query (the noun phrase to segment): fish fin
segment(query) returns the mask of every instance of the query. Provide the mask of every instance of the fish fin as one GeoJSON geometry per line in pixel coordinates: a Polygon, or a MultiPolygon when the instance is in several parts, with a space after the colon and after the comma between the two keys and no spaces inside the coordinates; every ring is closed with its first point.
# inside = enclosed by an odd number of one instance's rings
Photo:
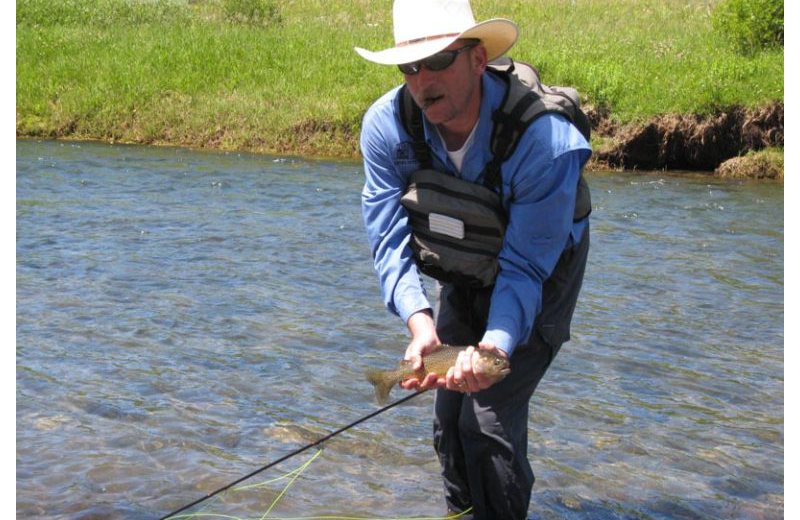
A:
{"type": "Polygon", "coordinates": [[[386,403],[391,389],[394,384],[394,382],[389,375],[390,371],[386,371],[375,369],[368,369],[365,374],[368,381],[374,386],[377,403],[382,405],[386,403]]]}

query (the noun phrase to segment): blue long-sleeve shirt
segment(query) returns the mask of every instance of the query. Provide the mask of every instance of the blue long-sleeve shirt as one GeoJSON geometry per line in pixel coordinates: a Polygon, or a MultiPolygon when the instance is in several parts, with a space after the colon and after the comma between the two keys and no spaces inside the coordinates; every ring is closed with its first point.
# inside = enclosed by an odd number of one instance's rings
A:
{"type": "MultiPolygon", "coordinates": [[[[503,199],[509,218],[503,245],[498,257],[500,268],[492,295],[487,328],[482,340],[494,344],[510,356],[517,344],[527,341],[541,306],[542,285],[552,272],[563,250],[579,240],[589,218],[573,223],[576,188],[580,170],[591,154],[591,149],[581,133],[561,115],[545,114],[528,127],[512,156],[501,166],[503,199]]],[[[398,87],[378,99],[365,114],[362,125],[361,144],[366,179],[362,194],[362,212],[386,307],[406,322],[413,313],[430,308],[409,244],[411,230],[407,213],[400,200],[407,187],[409,174],[421,168],[410,145],[412,139],[403,129],[399,114],[398,87]]],[[[436,169],[473,182],[483,183],[482,171],[492,156],[489,147],[492,125],[491,113],[500,106],[506,88],[502,80],[484,72],[480,114],[473,143],[467,152],[460,173],[448,157],[445,146],[434,127],[424,120],[425,134],[436,169]]]]}

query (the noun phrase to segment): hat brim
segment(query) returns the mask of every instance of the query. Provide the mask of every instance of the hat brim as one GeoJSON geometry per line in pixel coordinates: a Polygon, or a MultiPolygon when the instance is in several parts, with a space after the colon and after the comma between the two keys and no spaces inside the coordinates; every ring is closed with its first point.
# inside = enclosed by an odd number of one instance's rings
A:
{"type": "Polygon", "coordinates": [[[465,31],[455,36],[435,39],[390,48],[373,52],[356,46],[355,51],[364,58],[375,63],[387,65],[396,65],[418,61],[428,57],[446,48],[457,39],[475,38],[481,40],[487,52],[487,61],[491,61],[505,54],[514,44],[518,36],[518,28],[512,21],[504,19],[492,19],[480,23],[465,31]]]}

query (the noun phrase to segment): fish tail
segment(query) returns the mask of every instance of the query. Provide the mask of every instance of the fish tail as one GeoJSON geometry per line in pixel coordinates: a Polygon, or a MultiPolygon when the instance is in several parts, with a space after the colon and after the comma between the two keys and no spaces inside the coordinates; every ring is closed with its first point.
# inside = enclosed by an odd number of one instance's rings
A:
{"type": "Polygon", "coordinates": [[[385,404],[388,399],[389,394],[394,382],[389,375],[390,371],[386,371],[375,369],[370,369],[366,371],[366,378],[374,387],[376,400],[381,405],[385,404]]]}

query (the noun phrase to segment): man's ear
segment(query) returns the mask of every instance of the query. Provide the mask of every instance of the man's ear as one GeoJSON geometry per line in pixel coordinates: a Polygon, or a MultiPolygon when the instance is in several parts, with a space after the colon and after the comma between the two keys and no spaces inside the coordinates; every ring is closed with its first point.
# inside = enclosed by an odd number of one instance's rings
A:
{"type": "Polygon", "coordinates": [[[470,56],[474,70],[476,71],[477,75],[481,75],[484,71],[488,63],[486,50],[483,44],[479,44],[471,50],[470,56]]]}

